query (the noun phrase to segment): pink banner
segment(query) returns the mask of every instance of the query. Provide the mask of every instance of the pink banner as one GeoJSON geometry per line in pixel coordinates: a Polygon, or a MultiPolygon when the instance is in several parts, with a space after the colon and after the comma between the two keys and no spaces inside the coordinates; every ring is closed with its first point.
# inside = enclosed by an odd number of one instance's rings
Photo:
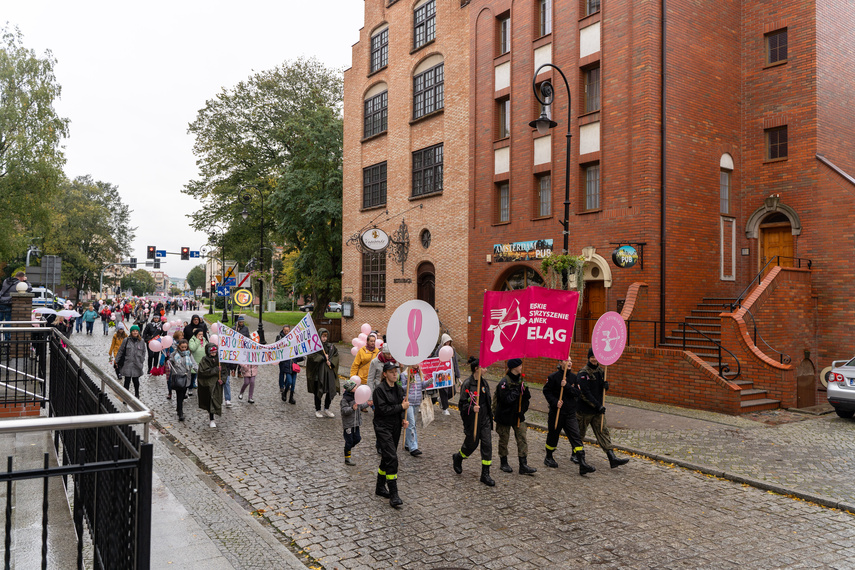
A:
{"type": "Polygon", "coordinates": [[[431,390],[450,387],[453,385],[452,370],[452,365],[451,361],[443,362],[438,358],[427,358],[419,364],[422,374],[423,379],[429,383],[425,385],[425,390],[431,390]]]}
{"type": "Polygon", "coordinates": [[[540,357],[559,359],[567,359],[573,333],[579,294],[575,291],[564,291],[532,286],[526,289],[504,292],[485,291],[484,295],[480,352],[480,366],[485,367],[497,361],[515,358],[540,357]]]}

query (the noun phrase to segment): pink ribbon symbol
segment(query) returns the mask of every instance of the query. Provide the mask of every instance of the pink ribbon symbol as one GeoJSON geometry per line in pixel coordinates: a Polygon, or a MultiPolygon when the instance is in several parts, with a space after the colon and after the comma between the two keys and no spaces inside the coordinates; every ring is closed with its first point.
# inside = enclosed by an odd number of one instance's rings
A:
{"type": "Polygon", "coordinates": [[[409,344],[405,353],[407,357],[416,357],[419,355],[418,348],[418,339],[421,332],[422,324],[422,312],[418,309],[413,309],[409,312],[407,330],[409,340],[409,344]]]}

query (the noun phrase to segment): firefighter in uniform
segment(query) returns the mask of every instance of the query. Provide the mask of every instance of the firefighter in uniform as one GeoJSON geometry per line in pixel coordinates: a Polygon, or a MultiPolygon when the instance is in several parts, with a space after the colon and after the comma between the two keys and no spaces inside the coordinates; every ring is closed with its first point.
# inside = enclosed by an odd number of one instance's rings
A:
{"type": "Polygon", "coordinates": [[[571,370],[572,361],[568,359],[559,362],[557,370],[550,374],[543,389],[543,394],[549,405],[548,426],[548,432],[545,445],[546,453],[544,464],[551,468],[557,468],[558,464],[554,459],[553,454],[557,447],[562,429],[572,445],[573,454],[578,460],[580,476],[597,470],[593,467],[586,463],[582,438],[580,434],[576,414],[577,400],[581,395],[576,376],[571,370]],[[556,428],[556,417],[558,420],[556,428]]]}
{"type": "Polygon", "coordinates": [[[498,447],[500,458],[500,470],[510,473],[514,471],[508,463],[508,444],[511,430],[513,429],[518,451],[519,465],[519,473],[531,475],[538,470],[527,465],[527,447],[525,415],[529,406],[531,395],[530,390],[525,385],[522,374],[522,359],[514,358],[507,361],[507,372],[497,386],[493,402],[497,433],[499,437],[498,447]]]}
{"type": "Polygon", "coordinates": [[[614,453],[609,430],[605,422],[605,409],[603,399],[604,393],[609,387],[605,377],[603,368],[599,364],[594,354],[593,349],[589,349],[587,365],[577,375],[581,392],[581,396],[577,412],[577,416],[582,437],[586,435],[588,424],[593,429],[595,436],[600,447],[606,452],[611,469],[627,464],[630,459],[624,458],[617,458],[614,453]]]}
{"type": "Polygon", "coordinates": [[[490,474],[492,451],[491,433],[493,428],[493,420],[489,385],[483,380],[476,379],[479,369],[479,359],[470,356],[469,362],[472,373],[464,382],[460,389],[459,411],[463,422],[465,439],[459,451],[453,455],[453,469],[457,474],[461,474],[463,460],[470,456],[480,444],[480,451],[482,468],[480,482],[492,487],[496,485],[490,474]],[[478,414],[477,421],[477,436],[475,432],[476,413],[478,414]]]}
{"type": "Polygon", "coordinates": [[[403,503],[398,494],[397,483],[398,463],[397,450],[402,430],[408,426],[405,415],[410,403],[405,398],[405,392],[399,381],[398,365],[394,362],[386,362],[383,367],[383,381],[378,384],[373,392],[372,398],[375,408],[373,423],[378,447],[381,454],[381,461],[378,471],[375,495],[389,498],[391,506],[398,507],[403,503]]]}

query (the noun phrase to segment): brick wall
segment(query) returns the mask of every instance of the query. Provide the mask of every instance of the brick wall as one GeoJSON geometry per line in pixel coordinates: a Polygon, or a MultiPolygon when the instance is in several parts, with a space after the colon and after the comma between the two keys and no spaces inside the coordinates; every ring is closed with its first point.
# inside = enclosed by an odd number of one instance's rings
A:
{"type": "Polygon", "coordinates": [[[355,304],[354,320],[343,321],[343,339],[349,339],[357,335],[362,322],[368,322],[383,332],[392,313],[403,302],[417,298],[417,270],[420,264],[430,261],[435,267],[435,303],[441,320],[461,349],[467,344],[466,308],[468,240],[467,219],[469,180],[469,96],[468,11],[457,2],[442,0],[436,2],[436,40],[413,52],[413,3],[365,0],[365,25],[353,50],[352,67],[344,73],[344,147],[343,234],[345,241],[371,221],[390,235],[405,221],[409,231],[409,255],[403,267],[386,257],[386,304],[361,303],[361,256],[354,246],[343,246],[343,297],[353,297],[355,304]],[[436,53],[444,57],[444,108],[441,113],[413,122],[413,71],[420,62],[436,53]],[[412,152],[439,143],[444,143],[443,193],[412,200],[412,152]],[[388,85],[388,132],[363,141],[363,102],[367,91],[380,82],[388,85]],[[362,210],[362,168],[387,161],[387,202],[384,207],[362,210]],[[386,68],[369,75],[370,35],[383,23],[389,24],[389,62],[386,68]],[[422,229],[428,229],[432,236],[430,247],[425,250],[419,239],[422,229]]]}

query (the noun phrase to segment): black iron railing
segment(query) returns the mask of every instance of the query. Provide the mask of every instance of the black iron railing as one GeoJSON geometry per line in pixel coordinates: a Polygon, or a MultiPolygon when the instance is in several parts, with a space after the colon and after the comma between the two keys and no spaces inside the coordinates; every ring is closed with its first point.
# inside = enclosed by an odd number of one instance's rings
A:
{"type": "MultiPolygon", "coordinates": [[[[46,567],[48,559],[48,480],[61,476],[66,489],[73,487],[72,510],[77,539],[76,550],[77,567],[146,569],[150,566],[152,446],[148,441],[148,423],[151,419],[151,412],[112,378],[105,374],[66,338],[52,329],[30,329],[34,344],[46,337],[46,350],[34,350],[35,368],[48,372],[42,383],[48,387],[38,402],[47,403],[48,417],[37,417],[0,422],[0,435],[23,432],[53,432],[53,453],[46,453],[43,467],[24,466],[15,472],[12,456],[7,459],[6,472],[0,474],[0,483],[6,484],[6,569],[11,565],[12,507],[12,487],[15,482],[33,479],[44,479],[44,495],[38,499],[42,501],[42,568],[46,567]],[[91,539],[92,559],[84,561],[85,529],[91,539]]],[[[17,368],[15,381],[23,382],[26,376],[17,368]]],[[[16,494],[15,501],[36,499],[16,494]]],[[[20,397],[21,391],[13,390],[9,395],[20,397]]],[[[7,397],[6,406],[14,403],[7,397]]]]}
{"type": "Polygon", "coordinates": [[[36,404],[43,406],[46,398],[45,381],[46,377],[47,347],[50,329],[32,327],[18,328],[27,323],[13,322],[3,322],[0,328],[0,405],[21,405],[36,404]]]}
{"type": "Polygon", "coordinates": [[[745,307],[742,307],[751,318],[753,323],[753,340],[756,347],[758,339],[763,342],[767,348],[779,356],[779,362],[782,364],[791,364],[791,357],[787,354],[773,348],[758,332],[758,328],[756,319],[752,312],[745,307]]]}
{"type": "Polygon", "coordinates": [[[804,258],[798,258],[794,257],[777,255],[770,258],[764,266],[737,297],[735,301],[731,303],[727,303],[722,306],[729,307],[730,312],[734,312],[737,308],[741,307],[741,303],[750,289],[756,284],[757,286],[761,283],[767,269],[771,266],[773,267],[779,265],[781,259],[788,259],[793,260],[794,265],[801,269],[803,261],[806,268],[812,269],[812,260],[804,258]]]}

